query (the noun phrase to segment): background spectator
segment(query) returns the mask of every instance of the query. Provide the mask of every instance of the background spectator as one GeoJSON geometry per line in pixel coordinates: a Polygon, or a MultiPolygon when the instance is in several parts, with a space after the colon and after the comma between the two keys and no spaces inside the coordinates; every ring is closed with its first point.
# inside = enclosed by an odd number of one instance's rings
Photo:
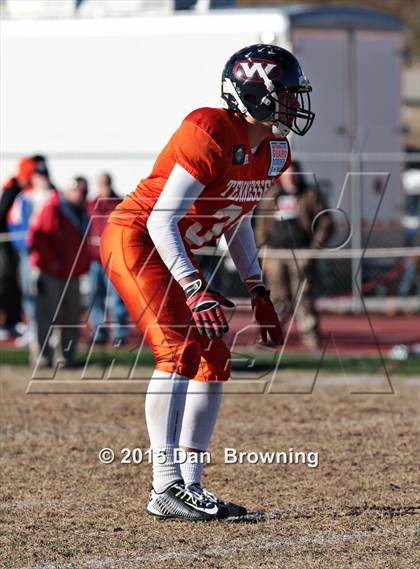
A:
{"type": "Polygon", "coordinates": [[[88,210],[91,221],[89,236],[89,246],[91,261],[89,276],[91,291],[91,302],[90,319],[93,331],[92,338],[99,344],[105,344],[108,340],[108,329],[104,324],[106,317],[106,311],[108,307],[112,319],[111,334],[114,342],[124,342],[128,334],[126,323],[128,314],[124,304],[106,275],[99,256],[99,245],[101,236],[109,215],[120,199],[113,189],[112,178],[107,172],[98,176],[96,197],[88,205],[88,210]]]}
{"type": "MultiPolygon", "coordinates": [[[[312,232],[312,222],[318,213],[328,207],[317,187],[306,184],[298,162],[293,162],[288,171],[282,175],[279,185],[272,188],[265,194],[265,198],[258,208],[255,227],[256,241],[258,246],[264,245],[277,249],[321,248],[329,239],[333,231],[333,221],[328,211],[319,217],[312,232]]],[[[318,350],[320,342],[319,320],[314,301],[314,286],[316,279],[316,261],[310,258],[301,260],[289,259],[282,260],[269,258],[264,259],[263,270],[267,285],[271,290],[272,302],[279,303],[284,314],[291,313],[292,303],[302,279],[306,277],[307,281],[296,315],[297,326],[304,344],[311,350],[318,350]]]]}
{"type": "MultiPolygon", "coordinates": [[[[418,244],[420,232],[420,169],[416,168],[410,168],[405,171],[402,177],[403,187],[405,194],[405,214],[402,219],[404,247],[412,247],[418,244]]],[[[419,268],[415,258],[407,257],[405,265],[405,269],[399,287],[399,296],[408,296],[411,290],[413,283],[417,280],[417,288],[420,286],[418,272],[419,268]]]]}
{"type": "Polygon", "coordinates": [[[8,219],[17,197],[23,191],[29,186],[32,174],[35,170],[35,162],[29,158],[25,158],[20,159],[17,175],[6,182],[2,190],[0,198],[0,232],[1,236],[0,243],[0,320],[1,336],[5,338],[18,335],[16,325],[21,322],[22,313],[21,292],[18,276],[18,270],[19,262],[18,255],[11,241],[11,236],[8,235],[8,219]]]}
{"type": "MultiPolygon", "coordinates": [[[[8,227],[12,237],[12,242],[19,255],[19,277],[22,294],[22,305],[26,322],[31,323],[34,319],[35,313],[32,280],[32,268],[30,262],[27,241],[27,235],[32,217],[41,209],[55,189],[51,181],[47,164],[45,157],[40,155],[30,157],[35,166],[27,185],[17,197],[8,217],[8,227]]],[[[18,341],[19,347],[28,344],[31,339],[31,333],[30,328],[18,341]]]]}
{"type": "Polygon", "coordinates": [[[86,179],[82,177],[74,177],[62,193],[55,192],[34,218],[30,226],[29,242],[32,266],[37,268],[35,314],[37,331],[36,352],[40,357],[38,365],[42,367],[49,367],[53,365],[54,355],[49,335],[50,325],[62,325],[60,335],[62,356],[66,367],[74,366],[79,332],[78,326],[80,322],[80,302],[79,277],[89,270],[89,255],[87,241],[83,239],[89,225],[85,204],[88,188],[86,179]]]}

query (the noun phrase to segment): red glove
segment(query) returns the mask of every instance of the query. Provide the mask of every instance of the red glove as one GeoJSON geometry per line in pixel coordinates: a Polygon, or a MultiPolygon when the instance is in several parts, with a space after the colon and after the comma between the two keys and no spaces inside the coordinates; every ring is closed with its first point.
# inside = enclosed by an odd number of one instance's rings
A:
{"type": "Polygon", "coordinates": [[[207,288],[209,286],[200,279],[198,279],[184,286],[184,291],[187,297],[187,305],[190,309],[194,320],[200,334],[206,333],[209,338],[213,338],[215,334],[219,338],[230,329],[220,306],[232,308],[236,305],[217,292],[207,288]]]}
{"type": "Polygon", "coordinates": [[[262,344],[271,344],[278,345],[284,342],[283,334],[280,322],[276,311],[270,297],[270,291],[266,289],[264,285],[259,285],[251,290],[251,302],[255,320],[260,324],[261,330],[262,344]],[[270,336],[271,341],[268,343],[268,336],[270,336]]]}

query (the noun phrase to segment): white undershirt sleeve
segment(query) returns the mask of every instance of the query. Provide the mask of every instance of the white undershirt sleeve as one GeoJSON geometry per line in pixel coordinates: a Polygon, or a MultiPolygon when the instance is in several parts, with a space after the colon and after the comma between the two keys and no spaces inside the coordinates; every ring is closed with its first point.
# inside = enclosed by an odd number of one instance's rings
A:
{"type": "Polygon", "coordinates": [[[150,236],[160,256],[167,267],[177,281],[184,277],[197,272],[187,254],[178,226],[180,219],[184,217],[205,187],[177,163],[173,169],[147,221],[147,228],[150,236]]]}
{"type": "Polygon", "coordinates": [[[252,275],[261,275],[261,267],[258,258],[258,253],[255,241],[254,232],[251,223],[252,211],[248,214],[243,216],[239,222],[224,232],[225,237],[229,252],[243,282],[252,275]]]}

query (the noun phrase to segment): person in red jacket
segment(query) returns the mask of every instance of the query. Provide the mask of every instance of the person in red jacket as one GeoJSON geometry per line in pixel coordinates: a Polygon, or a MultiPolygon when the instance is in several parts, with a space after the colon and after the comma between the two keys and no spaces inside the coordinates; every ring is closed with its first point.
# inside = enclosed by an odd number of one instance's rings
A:
{"type": "Polygon", "coordinates": [[[36,288],[35,317],[37,330],[36,339],[36,353],[39,357],[37,363],[39,367],[53,367],[54,352],[50,342],[51,325],[61,325],[61,349],[65,367],[71,367],[76,364],[75,359],[79,331],[80,311],[79,277],[88,271],[90,262],[87,241],[84,237],[88,227],[88,218],[85,206],[88,190],[87,181],[81,177],[74,177],[62,193],[54,193],[44,206],[34,218],[29,229],[29,246],[32,265],[36,272],[36,288]]]}

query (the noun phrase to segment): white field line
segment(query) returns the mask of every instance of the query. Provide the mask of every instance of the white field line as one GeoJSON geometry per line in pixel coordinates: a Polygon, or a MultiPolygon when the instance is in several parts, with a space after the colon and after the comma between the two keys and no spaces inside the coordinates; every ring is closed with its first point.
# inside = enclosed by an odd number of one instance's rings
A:
{"type": "Polygon", "coordinates": [[[3,502],[0,506],[0,511],[15,510],[27,510],[39,508],[49,508],[59,506],[63,506],[63,500],[45,500],[45,501],[34,498],[35,499],[29,499],[17,500],[10,502],[3,502]]]}
{"type": "MultiPolygon", "coordinates": [[[[85,567],[89,569],[100,569],[112,566],[120,565],[125,568],[134,567],[150,563],[184,559],[191,561],[197,560],[204,556],[225,557],[230,557],[249,552],[263,551],[281,547],[289,547],[311,545],[327,545],[337,543],[356,541],[360,540],[364,541],[380,537],[410,535],[420,532],[420,528],[416,525],[403,528],[384,529],[377,531],[361,531],[349,533],[321,534],[310,536],[300,536],[293,538],[271,538],[259,544],[254,542],[246,545],[230,546],[214,546],[203,548],[201,552],[182,552],[174,551],[166,553],[155,553],[143,555],[122,555],[86,560],[80,560],[70,561],[63,564],[50,563],[40,564],[24,569],[71,569],[75,567],[85,567]]],[[[263,536],[257,536],[259,540],[263,536]]]]}

